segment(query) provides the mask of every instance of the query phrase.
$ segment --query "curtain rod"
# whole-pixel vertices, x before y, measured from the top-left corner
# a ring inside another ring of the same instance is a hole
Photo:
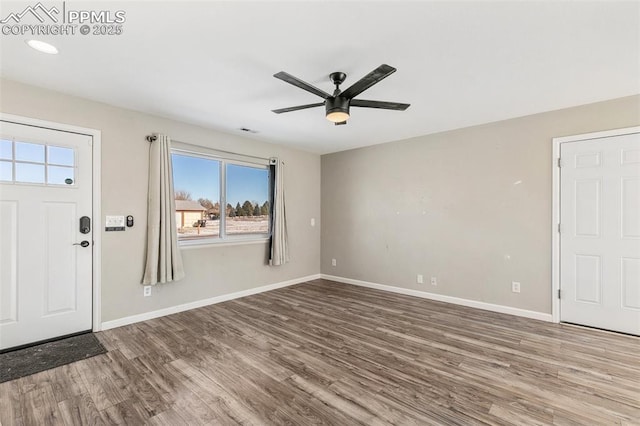
[[[249,155],[223,150],[218,149],[214,148],[209,148],[217,152],[234,155],[263,160],[270,160],[270,158]],[[144,138],[149,142],[153,142],[158,139],[156,135],[149,135]],[[174,142],[183,143],[189,145],[193,145],[184,142],[178,141],[177,140]],[[207,148],[209,147],[205,147],[203,148]]]

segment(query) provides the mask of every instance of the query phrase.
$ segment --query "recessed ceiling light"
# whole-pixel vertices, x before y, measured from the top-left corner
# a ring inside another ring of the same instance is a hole
[[[51,54],[58,54],[58,49],[54,46],[48,43],[42,41],[36,40],[28,40],[26,43],[31,47],[36,50],[44,53]]]

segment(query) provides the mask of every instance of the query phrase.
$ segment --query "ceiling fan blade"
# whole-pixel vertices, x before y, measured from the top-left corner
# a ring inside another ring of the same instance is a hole
[[[322,90],[315,87],[283,71],[274,74],[274,77],[293,85],[314,94],[326,99],[332,95],[327,93]]]
[[[320,103],[309,104],[279,109],[272,110],[272,112],[279,114],[282,113],[295,111],[310,108],[316,107],[324,105],[324,101]]]
[[[368,100],[352,99],[350,102],[350,106],[355,107],[359,107],[374,108],[404,111],[411,105],[409,104],[395,102],[377,101]]]
[[[382,80],[396,71],[396,68],[383,64],[377,68],[355,83],[340,94],[340,96],[351,99]]]

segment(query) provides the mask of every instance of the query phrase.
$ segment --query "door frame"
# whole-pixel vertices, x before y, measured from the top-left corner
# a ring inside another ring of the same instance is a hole
[[[551,294],[552,306],[552,321],[556,323],[560,323],[560,300],[557,293],[560,289],[560,235],[559,231],[560,217],[560,169],[559,165],[560,153],[560,145],[563,143],[597,139],[630,134],[640,133],[640,126],[630,127],[590,133],[561,137],[552,138],[553,147],[552,154],[553,186],[552,189],[552,227],[551,231],[552,235],[552,290]]]
[[[101,240],[102,236],[101,193],[101,131],[96,129],[87,128],[28,117],[4,113],[0,112],[0,120],[18,124],[32,126],[47,129],[92,136],[92,214],[94,226],[93,238],[92,263],[92,331],[101,331]]]

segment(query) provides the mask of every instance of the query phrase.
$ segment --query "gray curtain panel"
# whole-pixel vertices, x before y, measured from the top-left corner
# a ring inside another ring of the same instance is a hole
[[[270,162],[272,166],[272,171],[274,171],[274,203],[272,215],[272,229],[270,261],[270,265],[275,266],[282,265],[289,261],[289,256],[287,230],[286,222],[285,203],[284,178],[284,163],[276,158],[272,158]]]
[[[148,203],[147,242],[146,264],[142,284],[150,285],[180,280],[185,276],[181,255],[178,246],[176,226],[175,203],[170,146],[170,140],[168,136],[159,134],[151,144],[150,152]]]

